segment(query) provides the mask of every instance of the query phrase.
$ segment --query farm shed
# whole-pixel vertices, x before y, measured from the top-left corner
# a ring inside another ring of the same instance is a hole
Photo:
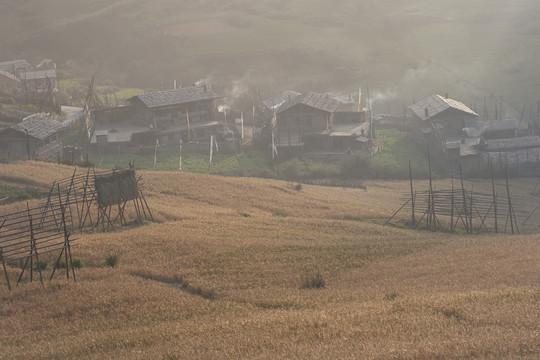
[[[58,87],[58,84],[56,70],[53,69],[49,70],[45,70],[26,72],[21,72],[19,75],[21,81],[22,91],[23,93],[32,92],[41,92],[50,91]]]
[[[62,123],[52,119],[46,114],[42,113],[28,116],[22,122],[0,131],[0,158],[6,161],[23,158],[45,158],[62,156],[62,151],[63,147],[58,138],[58,132],[63,129]]]
[[[1,70],[0,71],[0,92],[11,94],[15,94],[20,87],[20,80],[14,75],[8,72]]]
[[[18,76],[20,73],[29,71],[31,68],[31,66],[26,60],[23,59],[19,60],[13,60],[4,62],[0,62],[0,70],[3,71],[10,73],[10,74]]]
[[[517,136],[517,132],[519,128],[519,122],[515,119],[509,119],[505,120],[478,121],[477,127],[479,136],[481,136],[485,139],[498,139],[513,138]]]

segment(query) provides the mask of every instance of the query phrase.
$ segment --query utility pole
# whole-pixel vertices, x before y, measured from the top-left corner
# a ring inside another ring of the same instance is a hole
[[[29,129],[25,128],[26,138],[27,154],[28,161],[29,160],[31,160],[30,153],[30,152],[29,135],[28,130]]]

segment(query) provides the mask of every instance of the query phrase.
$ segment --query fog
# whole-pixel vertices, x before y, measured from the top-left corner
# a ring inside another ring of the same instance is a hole
[[[29,0],[0,5],[0,47],[3,61],[24,58],[36,65],[44,58],[53,59],[61,76],[83,78],[95,76],[98,81],[128,87],[151,89],[172,88],[174,81],[185,87],[203,78],[230,101],[245,93],[255,83],[265,98],[286,90],[325,92],[345,94],[369,87],[375,106],[397,112],[405,104],[433,93],[448,94],[468,105],[503,102],[509,113],[540,99],[536,91],[540,78],[534,55],[540,47],[540,23],[536,18],[540,3],[531,0],[515,1],[451,1],[343,0],[337,1],[279,0],[193,1],[159,0],[148,2],[127,0],[110,3],[93,0],[54,0],[46,2]]]

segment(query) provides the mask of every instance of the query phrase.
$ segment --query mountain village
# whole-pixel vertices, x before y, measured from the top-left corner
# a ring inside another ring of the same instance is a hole
[[[0,158],[4,163],[20,159],[55,159],[78,163],[89,153],[116,153],[151,154],[159,151],[240,153],[243,148],[250,147],[263,152],[273,159],[299,157],[339,158],[352,153],[376,154],[384,146],[384,142],[373,143],[380,126],[393,126],[409,132],[413,140],[440,163],[450,165],[473,163],[485,168],[494,163],[520,171],[537,171],[540,164],[540,139],[537,135],[538,120],[531,115],[528,119],[504,118],[497,111],[489,119],[486,112],[482,119],[477,111],[447,95],[433,94],[404,108],[402,114],[374,114],[368,92],[347,94],[320,93],[285,90],[271,98],[261,98],[259,89],[254,85],[241,101],[242,107],[236,108],[228,106],[223,95],[217,93],[210,83],[201,82],[178,88],[175,81],[171,89],[148,92],[131,97],[122,103],[103,100],[96,92],[93,77],[87,89],[83,107],[75,107],[59,103],[56,95],[60,92],[55,63],[47,58],[34,67],[25,60],[0,61],[0,92],[4,99],[56,109],[57,114],[40,112],[36,113],[16,112],[19,122],[0,130]],[[86,135],[84,143],[63,146],[62,135],[73,129],[83,129]]]

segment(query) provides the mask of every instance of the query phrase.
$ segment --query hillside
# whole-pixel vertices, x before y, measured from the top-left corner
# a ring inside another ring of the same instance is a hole
[[[77,282],[56,279],[41,286],[39,282],[25,283],[10,292],[3,283],[0,289],[2,327],[0,331],[1,358],[122,358],[131,359],[326,358],[492,358],[531,359],[540,357],[540,285],[538,275],[540,244],[538,235],[462,237],[379,225],[400,206],[400,194],[408,191],[408,182],[368,182],[366,190],[307,186],[272,180],[223,177],[184,173],[142,172],[148,201],[157,221],[140,227],[129,226],[115,232],[77,234],[79,245],[73,248],[74,255],[81,258],[86,266],[77,271]],[[27,184],[47,188],[54,179],[72,175],[72,167],[40,163],[0,165],[0,184]],[[528,194],[536,182],[533,178],[512,186]],[[323,279],[325,288],[304,289],[308,279]],[[118,255],[118,267],[103,266],[110,254]],[[1,214],[27,205],[16,203],[0,207]]]
[[[130,0],[117,1],[113,4],[99,0],[51,0],[46,3],[35,0],[0,4],[0,48],[5,59],[25,58],[36,64],[43,58],[53,58],[64,73],[87,78],[94,74],[102,81],[111,80],[120,85],[159,89],[172,87],[173,79],[186,86],[200,79],[210,80],[221,94],[228,97],[240,96],[254,80],[264,96],[271,96],[284,90],[354,92],[360,87],[370,87],[372,98],[378,101],[393,100],[380,111],[390,110],[400,114],[402,105],[434,93],[450,93],[454,98],[482,109],[485,97],[492,116],[496,103],[509,116],[520,112],[524,104],[538,104],[537,88],[540,78],[534,55],[538,52],[540,24],[536,15],[540,9],[537,1],[452,1],[388,0],[376,1],[246,0],[183,2],[168,0],[145,2]]]

